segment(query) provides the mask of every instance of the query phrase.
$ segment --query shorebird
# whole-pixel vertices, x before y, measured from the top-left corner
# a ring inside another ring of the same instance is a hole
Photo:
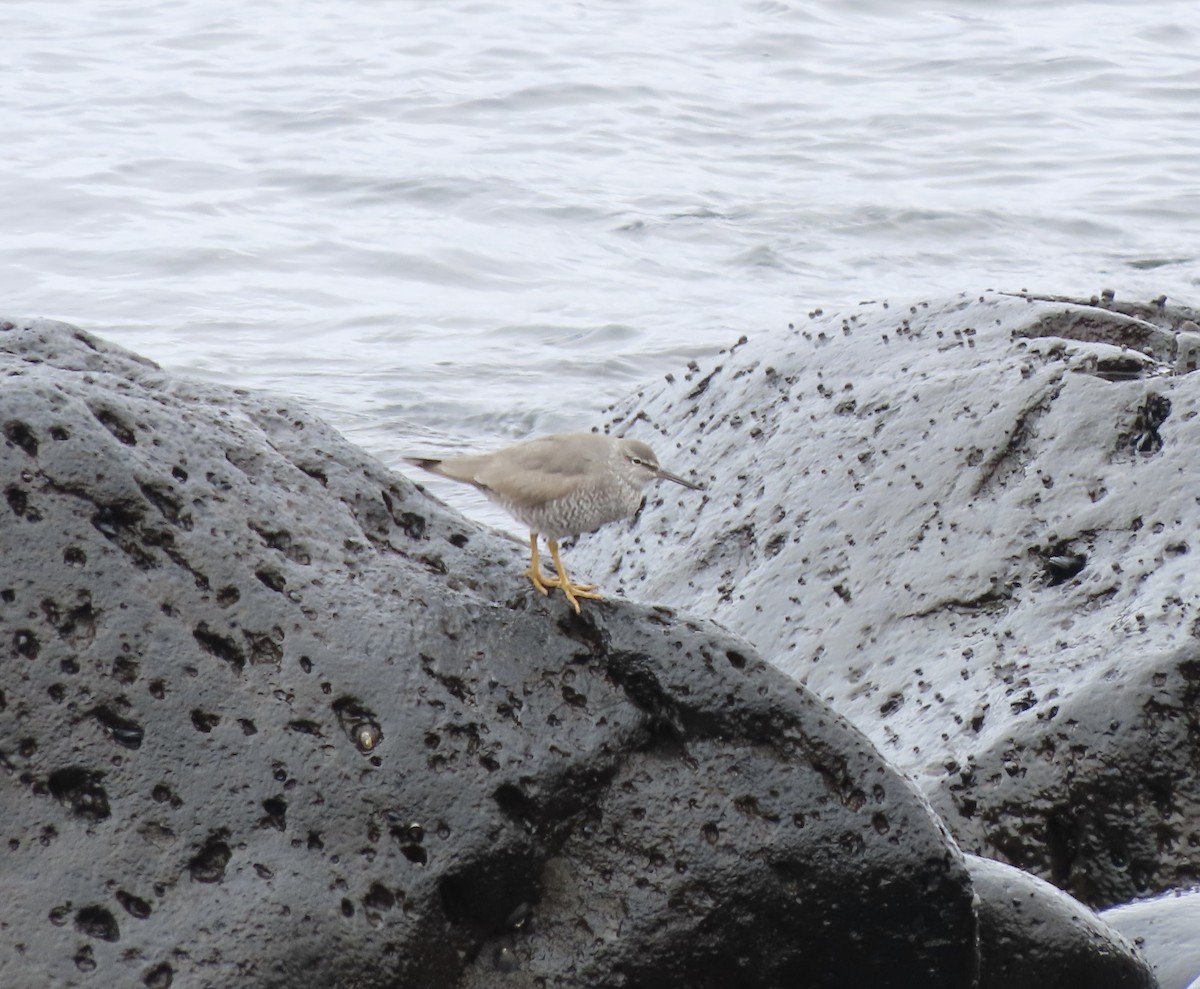
[[[558,539],[594,530],[607,523],[631,516],[641,507],[644,486],[655,480],[667,480],[697,491],[701,487],[661,468],[653,451],[641,441],[590,433],[551,434],[485,454],[453,457],[405,457],[408,463],[444,477],[472,485],[530,529],[531,564],[525,574],[540,593],[547,594],[551,588],[560,588],[576,613],[580,613],[580,599],[601,599],[594,585],[572,583],[560,558]],[[549,576],[541,571],[538,546],[539,534],[546,537],[557,575]]]

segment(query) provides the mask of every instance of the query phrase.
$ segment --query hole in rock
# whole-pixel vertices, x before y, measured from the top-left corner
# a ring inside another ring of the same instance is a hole
[[[107,819],[111,813],[106,791],[100,782],[105,774],[76,766],[72,766],[53,772],[48,778],[47,785],[51,795],[70,809],[74,815],[90,822],[97,822]]]
[[[117,921],[110,911],[100,905],[93,905],[79,909],[75,918],[75,928],[87,937],[113,942],[118,941],[120,936]]]
[[[38,452],[38,441],[29,426],[23,422],[16,420],[11,420],[3,425],[3,433],[8,440],[21,449],[30,457],[36,457]]]

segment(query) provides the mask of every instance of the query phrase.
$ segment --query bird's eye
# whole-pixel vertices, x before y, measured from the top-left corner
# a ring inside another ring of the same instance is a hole
[[[644,465],[644,461],[636,456],[631,458],[633,464],[641,466]]]

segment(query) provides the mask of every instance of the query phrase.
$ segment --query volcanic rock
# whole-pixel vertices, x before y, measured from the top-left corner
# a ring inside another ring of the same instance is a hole
[[[980,989],[1091,989],[1102,986],[1106,989],[1153,989],[1159,985],[1149,963],[1121,935],[1082,904],[1050,884],[1016,868],[968,854],[967,862],[979,901],[981,976]]]
[[[1200,888],[1194,887],[1185,891],[1177,891],[1103,911],[1102,920],[1130,941],[1136,943],[1155,971],[1161,989],[1188,989],[1200,980]]]
[[[1142,306],[989,293],[909,306],[872,302],[740,342],[712,363],[649,388],[614,409],[610,431],[648,441],[668,463],[709,481],[702,506],[668,489],[653,492],[639,520],[580,540],[572,564],[631,596],[714,616],[854,723],[929,796],[965,849],[1029,869],[1097,907],[1189,883],[1200,871],[1200,570],[1192,556],[1200,522],[1195,450],[1200,449],[1200,378],[1190,357],[1197,313],[1159,300]]]
[[[961,854],[923,798],[857,730],[727,632],[662,608],[597,602],[577,618],[558,594],[543,600],[521,577],[523,547],[463,521],[285,400],[184,381],[63,323],[0,323],[0,548],[0,794],[2,986],[86,985],[318,987],[789,986],[971,987],[978,967],[972,887]]]

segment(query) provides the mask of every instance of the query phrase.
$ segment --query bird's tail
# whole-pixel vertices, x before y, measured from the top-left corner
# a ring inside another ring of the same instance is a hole
[[[470,457],[436,458],[403,457],[406,462],[434,474],[450,479],[474,485],[478,487],[479,483],[475,480],[475,472],[478,466],[477,462],[478,458]]]

